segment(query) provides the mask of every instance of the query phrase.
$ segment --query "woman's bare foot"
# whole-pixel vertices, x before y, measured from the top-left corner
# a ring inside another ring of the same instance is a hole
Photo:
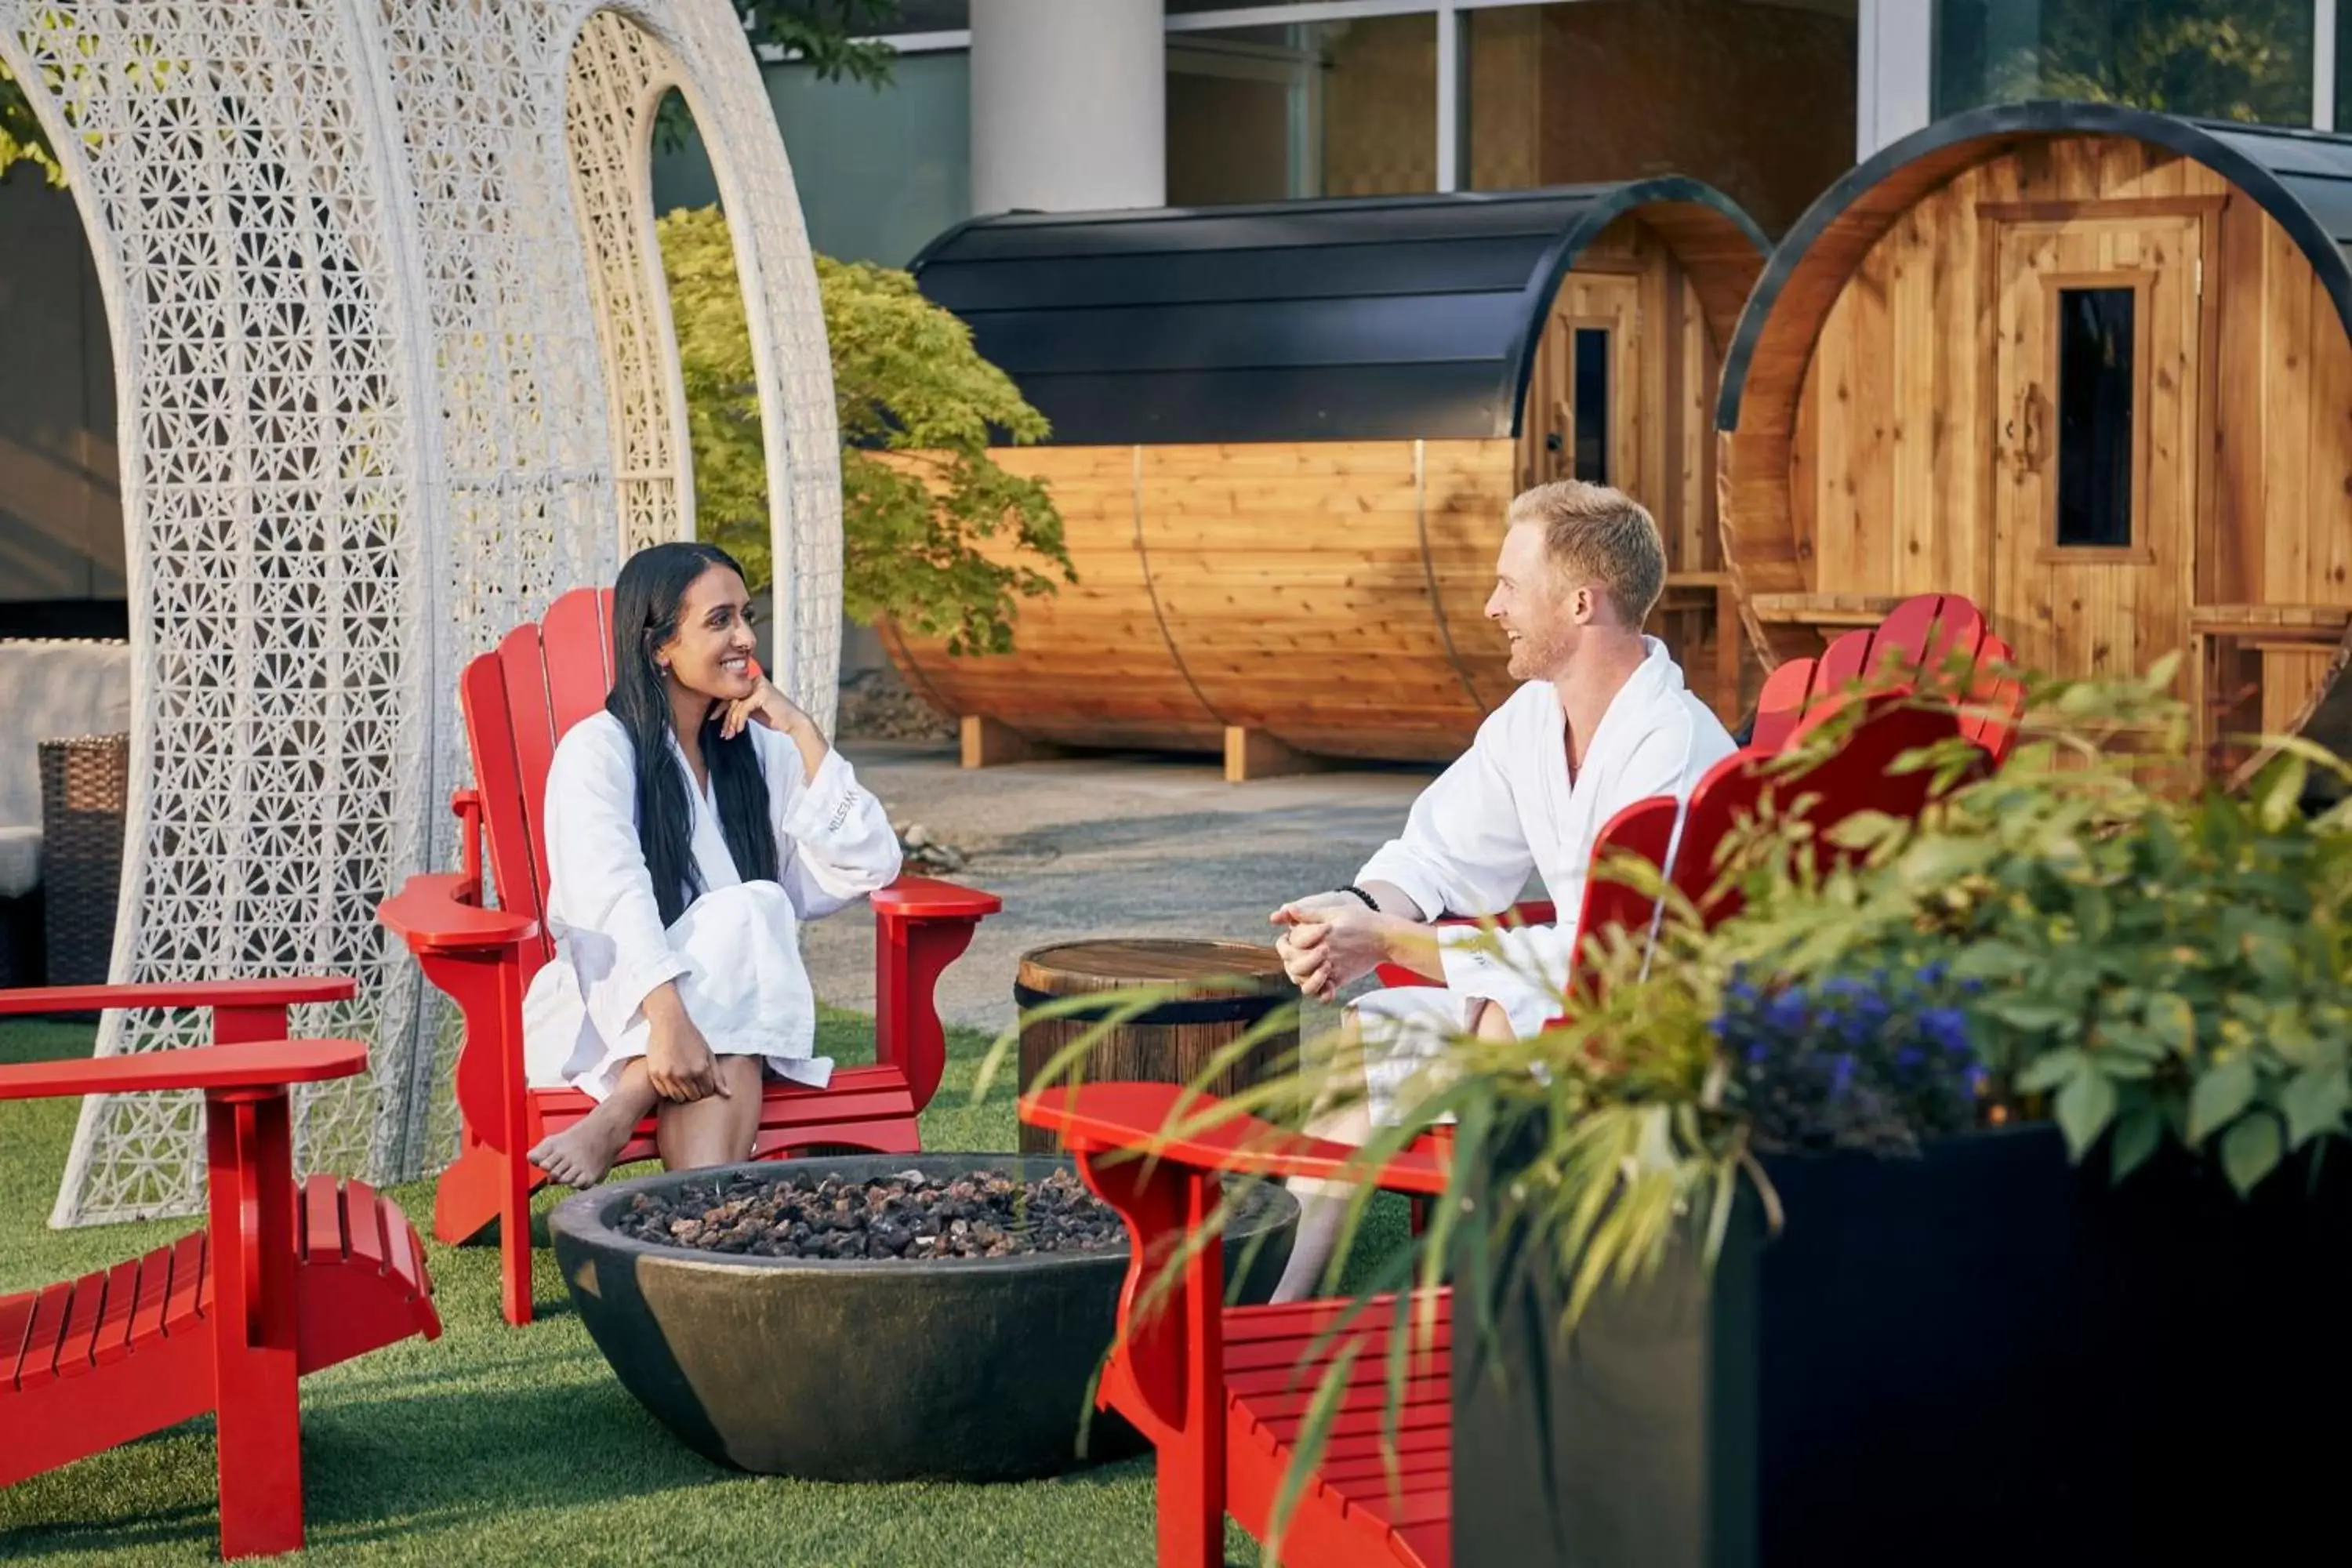
[[[616,1092],[574,1125],[545,1139],[530,1152],[529,1159],[561,1184],[581,1189],[595,1185],[607,1175],[643,1115],[631,1098]]]

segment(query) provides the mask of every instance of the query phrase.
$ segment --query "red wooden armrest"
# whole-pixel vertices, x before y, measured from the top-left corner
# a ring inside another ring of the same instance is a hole
[[[999,912],[1003,907],[1000,897],[942,880],[919,876],[902,876],[891,884],[870,894],[870,902],[881,916],[902,919],[979,919]]]
[[[1442,928],[1475,926],[1490,918],[1505,928],[1557,924],[1556,906],[1551,900],[1526,900],[1495,916],[1442,916],[1432,924]],[[1386,988],[1436,987],[1444,983],[1397,964],[1381,963],[1374,970],[1380,984]]]
[[[1433,1194],[1444,1192],[1448,1175],[1428,1142],[1397,1155],[1369,1177],[1362,1168],[1360,1149],[1281,1130],[1254,1116],[1230,1112],[1212,1126],[1199,1125],[1221,1102],[1171,1084],[1099,1083],[1023,1097],[1018,1105],[1022,1121],[1061,1133],[1064,1145],[1075,1152],[1097,1153],[1123,1149],[1206,1172],[1363,1181],[1388,1190]]]
[[[184,1089],[221,1090],[271,1088],[354,1076],[367,1067],[367,1046],[352,1039],[302,1039],[252,1042],[138,1052],[116,1056],[0,1066],[0,1100],[21,1100],[94,1093],[120,1093]]]
[[[412,876],[399,892],[378,904],[378,921],[401,937],[416,953],[488,951],[517,947],[539,935],[539,922],[526,915],[484,907],[472,898],[479,882],[462,874],[440,873]]]
[[[0,990],[0,1016],[61,1012],[82,1012],[110,1008],[210,1008],[222,1009],[275,1007],[349,1000],[357,994],[357,981],[346,976],[299,976],[294,977],[221,981],[29,988]]]

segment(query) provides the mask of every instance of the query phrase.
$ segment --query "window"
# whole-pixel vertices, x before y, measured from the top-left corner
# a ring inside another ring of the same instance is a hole
[[[1307,197],[1416,193],[1436,191],[1436,18],[1427,14],[1380,16],[1347,21],[1171,32],[1167,40],[1167,193],[1171,205],[1191,205]]]
[[[2314,0],[1937,0],[1935,10],[1933,104],[1938,117],[1987,103],[2059,98],[2127,104],[2175,113],[2282,125],[2311,125],[2314,91]]]
[[[2136,291],[2130,287],[2062,288],[2057,294],[2057,472],[2055,540],[2060,547],[2124,548],[2131,545],[2135,384]]]
[[[1858,27],[1853,5],[1829,0],[1760,3],[1757,0],[1575,0],[1570,3],[1476,8],[1464,11],[1462,184],[1469,189],[1499,190],[1683,174],[1724,190],[1769,233],[1781,232],[1853,162]]]
[[[1572,341],[1573,478],[1602,486],[1609,483],[1611,332],[1607,328],[1574,328]]]
[[[803,64],[769,66],[762,73],[789,154],[811,242],[819,253],[900,268],[941,231],[971,216],[969,55],[959,52],[901,55],[892,62],[892,83],[880,90],[847,80],[824,81]],[[717,201],[716,178],[698,138],[680,150],[656,149],[654,180],[656,212]]]

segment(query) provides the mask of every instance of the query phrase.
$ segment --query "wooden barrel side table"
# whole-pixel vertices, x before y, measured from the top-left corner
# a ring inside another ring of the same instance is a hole
[[[1033,950],[1021,962],[1013,991],[1021,1015],[1020,1090],[1029,1093],[1048,1064],[1091,1029],[1097,1029],[1121,991],[1181,984],[1187,994],[1104,1029],[1082,1060],[1073,1066],[1065,1080],[1193,1083],[1217,1053],[1256,1026],[1275,1009],[1297,998],[1273,948],[1237,942],[1116,938],[1069,942]],[[1227,1097],[1293,1065],[1299,1039],[1295,1016],[1285,1027],[1267,1029],[1248,1051],[1203,1085],[1212,1093]],[[1039,1020],[1028,1017],[1033,1009],[1058,998],[1105,994],[1104,1008]],[[1049,1131],[1023,1124],[1019,1144],[1023,1152],[1057,1152],[1060,1140]]]

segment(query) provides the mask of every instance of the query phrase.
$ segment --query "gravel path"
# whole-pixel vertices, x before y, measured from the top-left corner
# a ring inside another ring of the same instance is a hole
[[[1371,850],[1396,832],[1434,768],[1372,766],[1230,786],[1212,760],[1120,753],[961,772],[951,746],[851,739],[842,748],[902,831],[916,826],[968,858],[953,879],[999,894],[1005,903],[939,985],[942,1016],[950,1021],[999,1031],[1015,1018],[1010,987],[1022,952],[1057,941],[1115,936],[1203,937],[1272,942],[1266,914],[1285,899],[1344,884]],[[873,922],[859,911],[846,910],[805,931],[806,961],[818,996],[839,1006],[873,1008]],[[1329,1023],[1323,1008],[1303,1020],[1310,1034]]]

